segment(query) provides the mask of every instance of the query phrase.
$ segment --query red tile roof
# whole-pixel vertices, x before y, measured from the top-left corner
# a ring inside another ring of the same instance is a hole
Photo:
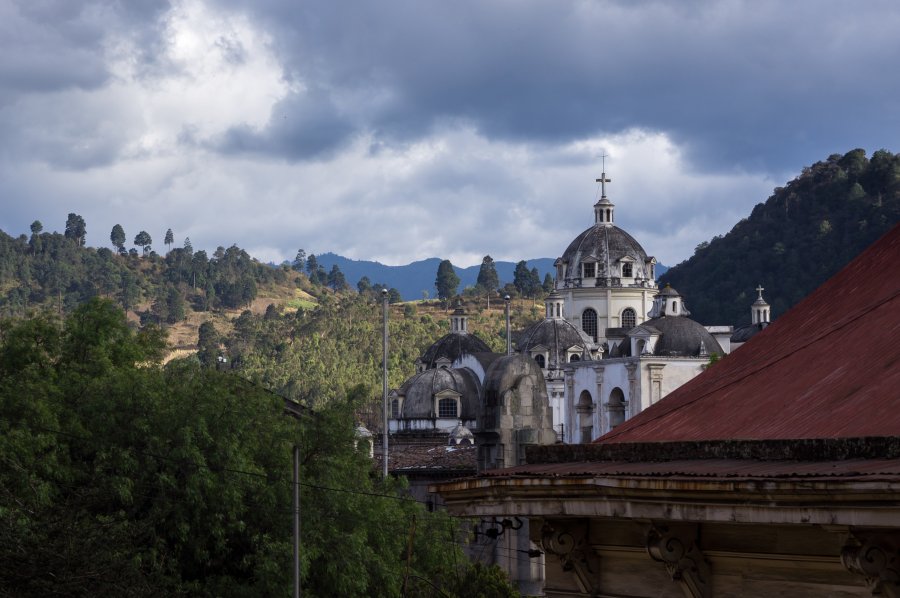
[[[657,403],[596,441],[600,443],[664,442],[681,440],[838,438],[876,436],[900,436],[900,224],[859,255],[841,271],[745,345]]]

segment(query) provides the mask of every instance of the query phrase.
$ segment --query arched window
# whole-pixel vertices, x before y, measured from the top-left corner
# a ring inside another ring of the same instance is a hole
[[[449,398],[439,399],[438,406],[438,417],[443,418],[454,418],[458,417],[457,402],[455,399]]]
[[[617,387],[611,391],[608,402],[608,406],[610,426],[611,429],[625,421],[625,398],[622,389]]]
[[[545,359],[543,355],[542,354],[538,354],[534,356],[534,361],[538,364],[541,369],[545,369]]]
[[[391,401],[391,417],[395,419],[400,417],[400,407],[398,398]]]
[[[636,312],[631,308],[626,308],[622,313],[622,328],[626,329],[630,329],[636,327]]]
[[[629,278],[633,277],[633,268],[631,262],[624,262],[622,266],[622,277]]]
[[[585,333],[591,336],[594,341],[597,342],[598,324],[597,312],[591,308],[586,308],[582,314],[582,327]]]
[[[576,408],[578,415],[578,421],[581,434],[581,443],[589,443],[593,438],[593,420],[594,404],[591,395],[587,390],[581,392]]]
[[[570,362],[575,362],[580,361],[580,359],[579,355],[575,354],[572,354],[569,359]]]

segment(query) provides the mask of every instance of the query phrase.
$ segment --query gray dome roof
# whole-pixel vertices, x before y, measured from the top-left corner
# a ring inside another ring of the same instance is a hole
[[[460,369],[432,368],[415,375],[406,381],[398,390],[398,394],[404,397],[402,405],[401,419],[427,419],[435,417],[434,406],[434,395],[445,390],[450,390],[460,394],[461,410],[459,420],[472,420],[476,419],[479,406],[480,384],[476,376],[469,370],[465,368]]]
[[[570,322],[562,318],[546,318],[525,329],[518,337],[516,345],[518,350],[523,353],[527,353],[534,347],[541,345],[549,348],[549,363],[563,364],[567,362],[565,351],[573,346],[577,346],[583,351],[587,348],[591,348],[594,344],[589,336]]]
[[[760,323],[758,324],[750,324],[739,327],[735,329],[730,339],[731,343],[743,343],[749,341],[754,336],[765,328],[769,323]]]
[[[651,278],[647,264],[649,259],[643,248],[631,235],[614,225],[601,225],[597,224],[587,229],[572,241],[559,260],[567,266],[566,273],[566,278],[576,278],[580,276],[580,266],[583,260],[589,257],[595,258],[597,265],[597,277],[601,278],[619,276],[613,265],[624,257],[628,256],[634,260],[633,273],[635,278]],[[607,255],[609,264],[614,271],[607,273]]]
[[[674,356],[695,357],[701,355],[701,341],[707,354],[717,353],[724,356],[724,352],[714,337],[699,323],[689,318],[681,316],[665,316],[647,320],[641,327],[655,328],[661,335],[654,348],[654,355],[661,356]]]
[[[468,354],[490,352],[490,347],[476,335],[469,333],[451,332],[441,338],[430,346],[421,356],[421,360],[428,369],[436,367],[437,360],[443,357],[453,361],[463,354]]]

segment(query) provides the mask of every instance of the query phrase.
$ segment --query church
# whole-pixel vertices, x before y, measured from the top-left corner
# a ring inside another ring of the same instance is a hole
[[[656,280],[656,259],[648,255],[638,241],[615,224],[615,206],[606,195],[606,172],[600,177],[600,197],[593,207],[593,223],[573,240],[557,260],[554,290],[546,297],[544,318],[518,333],[508,352],[528,359],[510,360],[491,352],[487,344],[468,330],[467,314],[460,308],[451,314],[449,332],[428,348],[416,362],[416,375],[390,393],[390,434],[445,437],[453,430],[472,432],[474,438],[495,424],[487,417],[489,393],[509,390],[488,388],[488,383],[514,362],[529,380],[529,391],[547,397],[547,406],[525,418],[517,416],[518,440],[500,443],[508,454],[501,459],[486,448],[479,453],[479,466],[486,467],[520,463],[524,439],[541,444],[560,442],[569,444],[589,442],[616,427],[703,371],[712,361],[732,351],[733,326],[704,326],[691,319],[685,299],[669,286],[659,290]],[[738,329],[740,342],[745,342],[769,321],[769,309],[759,289],[759,297],[752,307],[753,325]]]

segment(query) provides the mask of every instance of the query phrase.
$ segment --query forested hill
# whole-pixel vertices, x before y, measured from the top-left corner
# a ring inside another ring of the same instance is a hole
[[[773,193],[765,203],[756,205],[749,217],[738,222],[729,233],[700,244],[691,258],[672,268],[660,280],[660,284],[669,283],[683,295],[694,319],[705,324],[742,324],[750,322],[750,305],[756,297],[754,289],[760,284],[765,288],[764,297],[772,306],[772,315],[776,318],[816,288],[900,220],[900,155],[879,149],[868,159],[864,150],[856,149],[842,156],[837,154],[804,169],[801,175]]]

